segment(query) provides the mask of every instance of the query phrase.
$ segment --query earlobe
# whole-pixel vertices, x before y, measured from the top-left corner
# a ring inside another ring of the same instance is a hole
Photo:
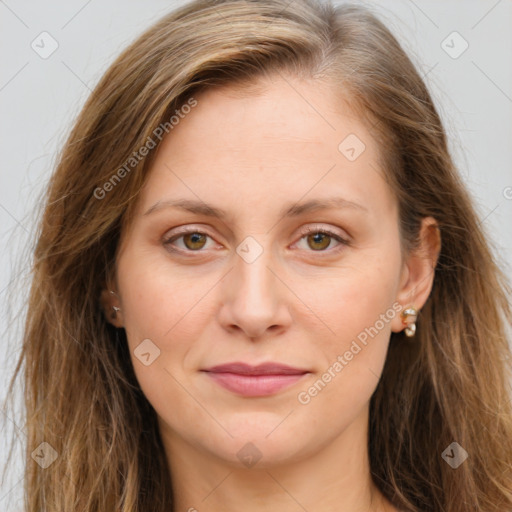
[[[124,326],[121,307],[119,297],[115,291],[105,289],[101,291],[101,296],[100,300],[105,317],[107,321],[116,327],[120,328]]]
[[[432,289],[435,275],[435,271],[441,248],[441,239],[439,226],[433,217],[425,217],[422,222],[419,235],[419,246],[410,252],[406,259],[402,282],[397,296],[397,300],[403,308],[402,313],[392,324],[392,332],[399,332],[405,329],[407,336],[413,336],[416,328],[415,322],[419,312],[426,302]]]

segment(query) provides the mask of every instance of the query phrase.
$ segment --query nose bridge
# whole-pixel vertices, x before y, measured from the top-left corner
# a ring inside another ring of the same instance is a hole
[[[229,273],[228,280],[224,282],[225,289],[223,305],[222,321],[226,327],[239,326],[250,338],[255,338],[263,334],[269,327],[282,326],[288,322],[287,308],[283,301],[281,285],[273,272],[275,264],[271,248],[269,244],[270,237],[262,237],[257,240],[253,237],[247,237],[236,249],[233,271]],[[272,268],[272,272],[268,267]]]
[[[249,236],[240,243],[236,250],[238,256],[235,263],[234,276],[236,283],[237,294],[251,302],[253,306],[257,305],[262,306],[269,307],[270,303],[274,303],[276,291],[275,289],[275,278],[268,268],[272,266],[272,250],[268,243],[271,238],[258,237],[257,241],[255,237]]]

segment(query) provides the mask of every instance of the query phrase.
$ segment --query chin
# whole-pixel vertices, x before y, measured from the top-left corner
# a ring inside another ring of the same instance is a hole
[[[307,455],[308,452],[314,453],[316,444],[312,438],[309,442],[304,437],[305,431],[292,423],[291,419],[283,415],[264,413],[257,413],[251,414],[245,413],[243,417],[233,418],[227,422],[221,422],[226,429],[231,435],[220,433],[214,438],[210,438],[210,446],[205,447],[217,457],[236,468],[244,468],[267,469],[280,465],[296,462]]]

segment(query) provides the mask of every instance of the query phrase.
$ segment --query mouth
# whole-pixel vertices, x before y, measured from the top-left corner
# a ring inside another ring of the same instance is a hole
[[[266,363],[256,366],[249,365],[244,363],[229,363],[212,367],[202,371],[217,384],[226,389],[234,393],[242,396],[253,397],[269,396],[287,388],[299,381],[306,375],[310,373],[308,370],[296,368],[278,363]]]

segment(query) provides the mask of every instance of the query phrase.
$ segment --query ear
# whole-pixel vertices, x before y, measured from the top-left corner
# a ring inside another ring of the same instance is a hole
[[[441,246],[441,240],[440,231],[437,223],[433,217],[425,217],[422,221],[419,236],[419,245],[408,254],[404,262],[400,286],[396,299],[401,305],[403,309],[413,306],[419,312],[426,302],[430,294],[433,284],[436,266],[440,252]],[[392,321],[391,328],[393,332],[401,332],[406,326],[403,324],[401,315],[397,315]]]
[[[106,320],[116,327],[120,328],[124,327],[123,313],[119,296],[113,287],[107,286],[108,288],[101,290],[100,301]]]

